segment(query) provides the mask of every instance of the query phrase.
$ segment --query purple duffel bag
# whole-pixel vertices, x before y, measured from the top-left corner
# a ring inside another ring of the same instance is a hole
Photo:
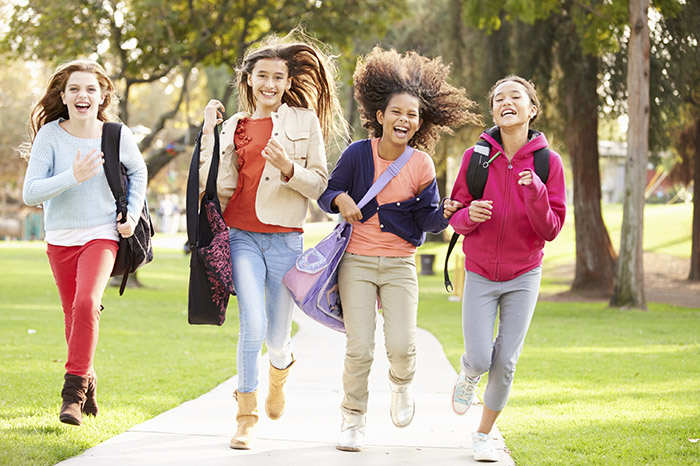
[[[304,251],[297,260],[295,265],[284,276],[282,282],[289,290],[295,302],[305,314],[320,323],[334,330],[345,333],[341,303],[338,288],[337,269],[347,246],[352,232],[352,224],[343,221],[335,227],[333,231],[315,246]]]

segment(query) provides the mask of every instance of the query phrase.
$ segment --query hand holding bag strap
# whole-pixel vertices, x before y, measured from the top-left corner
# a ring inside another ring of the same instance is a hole
[[[187,182],[186,201],[187,223],[188,242],[191,252],[195,251],[199,242],[198,234],[199,228],[199,171],[202,133],[201,129],[196,141]],[[218,175],[220,152],[219,136],[217,126],[214,129],[214,136],[215,142],[213,150],[211,165],[209,171],[206,185],[205,196],[209,198],[213,198],[217,196],[217,191],[216,184]]]
[[[357,205],[360,210],[371,200],[397,175],[413,154],[414,149],[407,145],[405,150],[378,178],[373,184]]]
[[[120,159],[120,138],[122,126],[120,123],[105,122],[103,125],[101,143],[101,149],[104,155],[104,169],[107,180],[116,202],[117,213],[122,213],[120,224],[126,222],[127,208],[128,202],[121,172]]]

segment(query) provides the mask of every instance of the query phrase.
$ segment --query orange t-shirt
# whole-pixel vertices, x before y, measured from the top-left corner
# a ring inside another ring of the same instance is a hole
[[[412,256],[417,248],[409,242],[390,232],[385,232],[380,229],[379,215],[375,214],[364,223],[354,221],[352,236],[345,251],[360,255],[370,256],[405,257]],[[385,187],[376,197],[379,205],[403,201],[417,196],[421,186],[430,182],[435,178],[435,169],[433,161],[429,155],[416,149],[410,159],[401,170]],[[378,152],[378,138],[371,140],[375,171],[374,182],[394,161],[382,159]]]
[[[228,226],[248,231],[261,233],[302,232],[302,228],[291,228],[263,223],[258,219],[255,208],[257,191],[266,161],[261,154],[271,136],[273,125],[271,118],[253,119],[249,117],[239,120],[234,137],[234,144],[238,158],[238,179],[237,186],[223,214],[224,220]]]

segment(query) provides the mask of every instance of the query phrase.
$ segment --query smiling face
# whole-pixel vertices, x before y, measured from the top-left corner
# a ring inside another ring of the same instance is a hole
[[[382,126],[382,138],[395,145],[407,145],[421,126],[422,120],[420,117],[420,101],[417,97],[407,93],[394,94],[390,99],[384,112],[378,110],[376,116],[377,120]]]
[[[500,128],[507,128],[521,125],[525,125],[529,127],[530,120],[537,115],[538,108],[532,102],[525,87],[520,83],[513,81],[506,81],[499,85],[494,91],[491,109],[494,121]]]
[[[247,82],[252,91],[256,104],[256,113],[260,113],[264,116],[269,116],[271,112],[277,111],[281,104],[284,93],[291,87],[291,77],[289,77],[287,64],[284,60],[275,58],[263,58],[256,62],[251,73],[247,78]]]
[[[69,119],[74,120],[82,120],[97,119],[98,111],[105,98],[95,74],[90,72],[76,71],[71,73],[66,83],[65,89],[61,93],[61,97],[62,101],[68,110]]]

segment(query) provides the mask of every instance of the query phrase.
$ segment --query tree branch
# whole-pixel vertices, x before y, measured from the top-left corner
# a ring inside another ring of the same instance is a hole
[[[150,147],[151,144],[156,135],[163,129],[167,121],[173,118],[178,112],[187,91],[187,81],[192,70],[191,65],[183,74],[183,83],[179,97],[173,108],[169,111],[161,115],[157,123],[150,134],[142,140],[139,146],[142,151],[146,148]]]

